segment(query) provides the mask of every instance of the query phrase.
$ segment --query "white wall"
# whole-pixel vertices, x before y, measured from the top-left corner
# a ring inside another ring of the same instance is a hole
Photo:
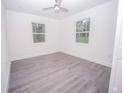
[[[1,19],[1,40],[2,38],[1,43],[1,56],[2,54],[1,59],[1,93],[7,93],[8,85],[9,76],[10,66],[9,56],[8,51],[7,36],[6,37],[7,33],[5,27],[5,11],[3,3],[1,4],[2,8],[1,6],[2,10],[1,8],[1,15],[2,13],[1,17],[2,21]]]
[[[61,41],[60,46],[62,51],[68,54],[69,54],[86,59],[101,64],[108,66],[111,66],[112,62],[113,49],[114,41],[115,31],[116,21],[116,17],[117,13],[116,4],[112,1],[107,3],[106,3],[102,5],[98,6],[83,12],[77,14],[66,19],[61,21]],[[75,43],[75,34],[76,30],[75,29],[76,21],[78,21],[89,17],[91,20],[91,29],[89,39],[89,44],[83,44]]]
[[[119,5],[118,12],[117,20],[116,33],[114,46],[114,50],[113,61],[111,75],[109,89],[109,93],[122,93],[122,17],[121,19],[122,13],[122,0],[119,0],[119,4],[117,5]]]
[[[6,10],[6,19],[8,35],[9,46],[9,50],[11,57],[11,61],[25,58],[34,56],[38,56],[44,54],[46,54],[59,51],[57,46],[58,32],[58,21],[56,20],[46,18],[37,16],[14,11]],[[33,43],[32,32],[32,22],[44,23],[46,27],[46,42],[44,43],[35,44]]]

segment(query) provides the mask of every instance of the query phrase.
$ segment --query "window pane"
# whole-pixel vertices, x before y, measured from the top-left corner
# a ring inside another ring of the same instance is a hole
[[[88,18],[86,19],[83,20],[84,31],[90,31],[90,18]]]
[[[37,27],[37,33],[44,33],[45,31],[45,24],[38,24]]]
[[[89,39],[88,40],[89,36],[89,33],[77,33],[76,36],[76,42],[81,43],[88,43]]]
[[[78,33],[76,33],[76,39],[81,35]]]
[[[45,24],[32,23],[32,27],[33,33],[44,33],[45,31]]]
[[[32,30],[34,34],[36,32],[36,28],[38,26],[34,23],[32,23]]]
[[[86,19],[79,21],[76,22],[76,32],[79,32],[90,31],[90,18],[86,18]]]
[[[45,34],[33,34],[33,42],[36,43],[45,42]]]
[[[76,24],[76,32],[82,32],[83,29],[81,28],[83,28],[82,23],[82,21],[78,21]]]

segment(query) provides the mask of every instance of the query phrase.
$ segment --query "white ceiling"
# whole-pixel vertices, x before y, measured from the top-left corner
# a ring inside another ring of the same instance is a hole
[[[66,8],[70,11],[67,13],[62,13],[64,12],[58,13],[58,14],[51,10],[49,11],[43,11],[42,8],[47,8],[45,7],[53,6],[55,4],[55,0],[4,0],[5,7],[8,9],[22,12],[33,14],[37,15],[44,16],[57,19],[62,19],[69,16],[73,15],[77,13],[85,10],[96,6],[107,2],[112,0],[64,0],[62,1],[62,5],[61,6]]]

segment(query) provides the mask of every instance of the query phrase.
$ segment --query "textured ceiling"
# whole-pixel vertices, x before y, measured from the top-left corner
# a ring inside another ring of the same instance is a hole
[[[5,7],[6,9],[18,11],[32,14],[42,16],[48,17],[56,19],[63,19],[69,16],[73,15],[77,13],[88,9],[96,6],[107,2],[112,0],[64,0],[62,1],[62,5],[61,6],[66,8],[70,11],[67,13],[62,12],[58,13],[58,14],[51,10],[49,11],[43,11],[42,8],[44,8],[52,6],[56,3],[55,2],[54,0],[4,0]]]

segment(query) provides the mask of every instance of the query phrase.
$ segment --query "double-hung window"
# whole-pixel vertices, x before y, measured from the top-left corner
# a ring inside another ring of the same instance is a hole
[[[89,38],[90,24],[90,18],[89,18],[79,21],[76,22],[76,42],[79,43],[88,43],[89,42]]]
[[[36,43],[40,43],[45,42],[45,24],[36,23],[32,23],[32,27],[33,35],[33,42]]]

